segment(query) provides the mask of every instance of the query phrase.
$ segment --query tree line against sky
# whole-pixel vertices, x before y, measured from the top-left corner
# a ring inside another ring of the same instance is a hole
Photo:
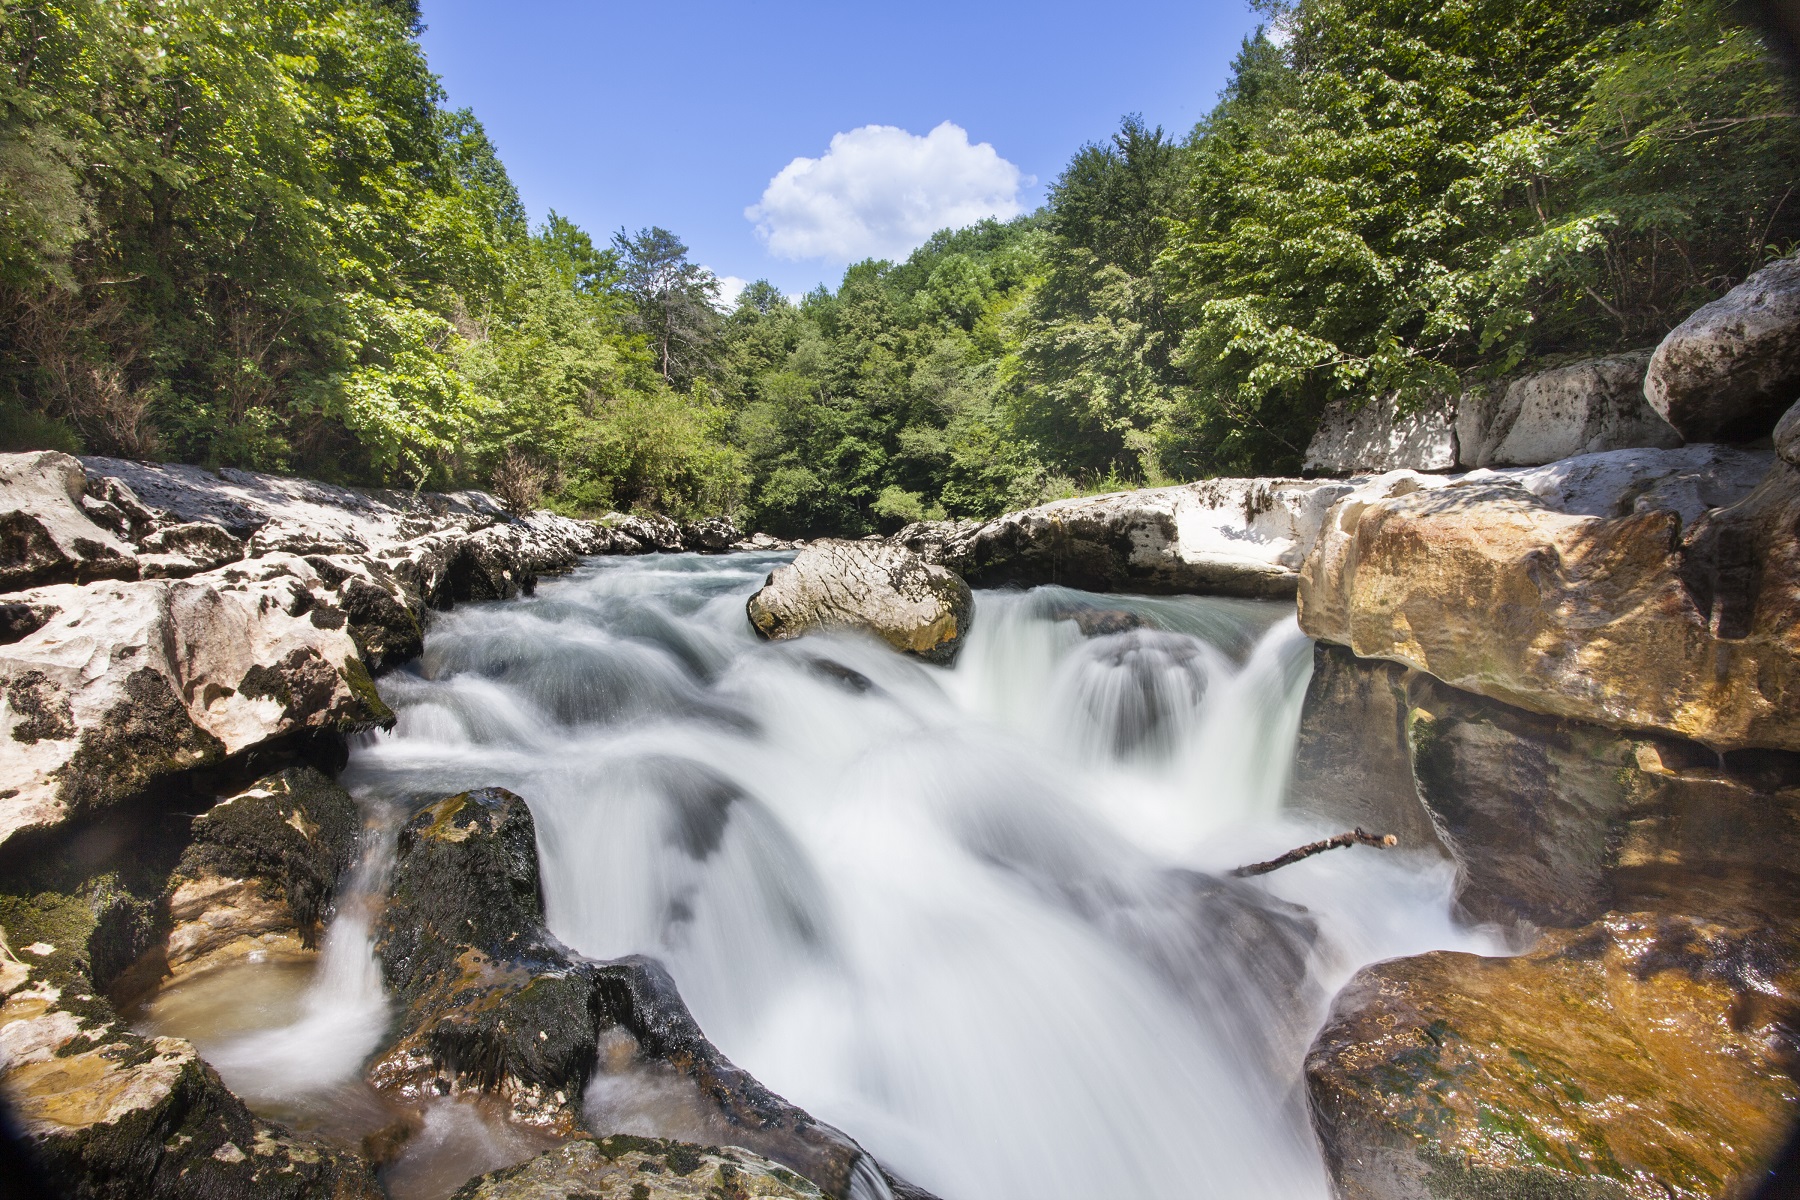
[[[1398,395],[1403,411],[1441,403],[1461,387],[1579,354],[1650,345],[1685,314],[1800,240],[1800,131],[1793,98],[1758,38],[1719,0],[1319,0],[1268,9],[1211,114],[1176,135],[1134,119],[1075,153],[1037,213],[939,233],[902,262],[864,261],[795,303],[759,281],[722,312],[716,282],[666,229],[595,237],[554,213],[535,230],[476,116],[450,108],[417,43],[419,12],[409,0],[6,0],[0,68],[0,448],[54,448],[295,472],[338,481],[411,487],[492,486],[517,506],[736,514],[743,524],[785,534],[860,534],[924,517],[977,517],[1059,496],[1212,475],[1293,472],[1328,401]]]

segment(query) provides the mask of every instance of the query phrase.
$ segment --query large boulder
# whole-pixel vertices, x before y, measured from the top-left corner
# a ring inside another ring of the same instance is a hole
[[[1719,299],[1701,307],[1668,334],[1656,350],[1645,379],[1644,393],[1651,406],[1687,439],[1694,441],[1751,441],[1767,435],[1782,412],[1800,396],[1800,256],[1771,263]]]
[[[1453,407],[1441,401],[1402,415],[1392,396],[1357,403],[1340,399],[1329,404],[1317,430],[1307,447],[1303,468],[1309,474],[1347,475],[1405,469],[1421,471],[1448,471],[1458,466],[1457,415]]]
[[[759,635],[769,640],[783,640],[822,630],[853,629],[873,633],[896,649],[931,662],[952,661],[968,629],[973,603],[969,586],[951,570],[929,564],[904,547],[888,543],[821,539],[804,548],[791,563],[776,569],[746,604],[750,622]]]
[[[21,454],[0,454],[0,592],[54,583],[83,583],[99,579],[137,579],[140,570],[134,552],[117,533],[96,523],[82,505],[88,480],[78,459],[58,452],[46,451]]]
[[[583,1125],[582,1096],[595,1071],[655,1072],[687,1089],[695,1100],[685,1119],[697,1123],[698,1140],[743,1146],[796,1172],[830,1195],[848,1195],[852,1178],[873,1168],[855,1142],[772,1093],[723,1057],[700,1032],[668,974],[652,960],[634,957],[603,964],[580,957],[545,929],[534,824],[524,800],[499,788],[445,797],[418,810],[401,833],[389,902],[375,931],[384,979],[401,1006],[391,1041],[368,1070],[373,1084],[408,1101],[459,1093],[482,1093],[503,1100],[515,1120],[571,1134]]]
[[[270,775],[225,798],[193,821],[190,841],[166,888],[170,928],[154,967],[178,977],[255,955],[259,960],[316,949],[340,881],[354,860],[362,818],[350,795],[312,767],[291,767]]]
[[[1620,913],[1579,930],[1553,935],[1523,957],[1496,959],[1443,951],[1366,967],[1339,995],[1305,1066],[1315,1124],[1339,1195],[1346,1200],[1463,1200],[1491,1196],[1575,1197],[1610,1200],[1749,1195],[1788,1134],[1795,1084],[1787,1073],[1785,1016],[1800,993],[1792,952],[1771,972],[1767,941],[1704,921]]]
[[[378,1200],[384,1193],[362,1160],[253,1116],[183,1039],[138,1036],[120,1021],[96,981],[95,966],[106,957],[110,907],[101,891],[78,894],[0,895],[0,1091],[24,1140],[56,1193],[102,1200],[213,1200],[226,1196],[270,1197],[274,1200]]]
[[[1749,746],[1800,750],[1800,538],[1800,470],[1779,462],[1751,494],[1727,509],[1711,510],[1685,531],[1681,513],[1660,507],[1603,517],[1560,512],[1512,479],[1481,477],[1377,500],[1347,499],[1334,508],[1308,558],[1299,591],[1300,624],[1313,637],[1419,669],[1457,687],[1535,711],[1620,728],[1664,731],[1723,750]]]
[[[822,1193],[811,1182],[778,1165],[744,1150],[622,1135],[576,1139],[520,1165],[489,1173],[465,1184],[451,1200],[562,1200],[577,1196],[594,1200],[680,1200],[723,1197],[739,1200],[764,1197],[779,1200],[822,1200]]]
[[[328,594],[316,570],[304,560],[279,555],[184,579],[51,586],[14,597],[48,614],[32,633],[0,649],[0,684],[7,700],[0,722],[10,749],[0,760],[0,844],[28,829],[42,829],[114,803],[157,783],[258,747],[314,734],[355,732],[391,722],[392,716],[376,692],[341,609],[320,601]]]
[[[1299,569],[1329,507],[1354,489],[1348,483],[1286,479],[1214,479],[1181,485],[1065,500],[1002,516],[970,529],[953,529],[936,557],[976,586],[1061,584],[1086,590],[1217,594],[1285,599],[1293,594]],[[901,535],[924,542],[930,527],[912,526]]]
[[[1682,436],[1644,400],[1643,382],[1650,355],[1648,350],[1571,363],[1516,379],[1501,387],[1470,389],[1460,398],[1455,420],[1458,463],[1465,467],[1538,465],[1587,454],[1631,448],[1674,448],[1683,444]]]

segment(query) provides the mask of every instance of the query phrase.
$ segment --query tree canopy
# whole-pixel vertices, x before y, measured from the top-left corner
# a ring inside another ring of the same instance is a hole
[[[1800,242],[1800,132],[1792,97],[1758,37],[1717,0],[1309,0],[1269,8],[1211,113],[1192,130],[1171,134],[1136,117],[1074,153],[1037,214],[937,233],[904,261],[854,263],[836,286],[793,299],[758,281],[723,312],[716,281],[668,229],[620,230],[604,244],[554,212],[535,229],[477,116],[450,108],[419,47],[417,5],[376,0],[6,0],[0,50],[0,448],[49,447],[300,472],[345,482],[493,486],[517,506],[731,513],[780,534],[863,533],[930,516],[975,517],[1065,494],[1222,473],[1293,471],[1327,402],[1396,395],[1405,409],[1440,403],[1464,384],[1578,354],[1651,344],[1688,311]]]

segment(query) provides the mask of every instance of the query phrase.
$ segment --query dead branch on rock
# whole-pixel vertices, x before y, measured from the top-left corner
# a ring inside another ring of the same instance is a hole
[[[1323,852],[1356,844],[1385,848],[1397,845],[1397,836],[1390,834],[1370,834],[1360,828],[1288,851],[1275,859],[1239,867],[1230,873],[1237,878],[1262,875]]]

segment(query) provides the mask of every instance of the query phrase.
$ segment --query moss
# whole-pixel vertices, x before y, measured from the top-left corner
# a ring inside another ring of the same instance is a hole
[[[75,730],[71,703],[66,695],[62,695],[42,671],[31,670],[14,677],[7,686],[5,695],[8,704],[17,718],[11,733],[13,740],[26,744],[33,744],[40,740],[65,740],[74,736]]]
[[[219,740],[195,726],[164,675],[144,667],[125,679],[122,699],[105,713],[98,725],[82,734],[75,753],[57,772],[60,799],[78,814],[129,796],[156,780],[225,759],[225,748]]]
[[[346,660],[340,672],[345,683],[357,701],[364,715],[340,722],[343,732],[358,732],[374,727],[391,728],[396,720],[395,714],[382,698],[367,668],[359,658],[351,657]]]

